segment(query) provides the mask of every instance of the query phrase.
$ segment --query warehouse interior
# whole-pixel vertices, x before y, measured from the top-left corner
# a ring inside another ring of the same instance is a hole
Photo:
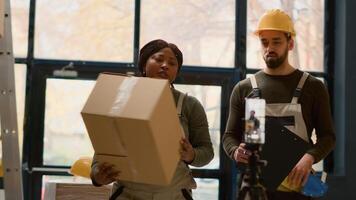
[[[2,66],[9,66],[9,71],[0,70],[2,98],[6,98],[6,91],[15,91],[14,96],[9,97],[11,101],[0,100],[1,110],[2,170],[0,180],[0,199],[16,199],[35,200],[56,198],[48,196],[49,185],[57,183],[80,183],[84,185],[91,185],[90,179],[76,176],[69,172],[74,163],[80,158],[90,158],[94,151],[80,114],[99,74],[103,72],[123,73],[133,75],[138,74],[137,66],[139,49],[148,42],[154,39],[161,38],[176,44],[182,49],[184,56],[183,66],[175,82],[175,88],[194,96],[202,103],[208,118],[210,135],[214,150],[214,158],[208,165],[191,169],[199,187],[193,193],[193,198],[199,200],[231,200],[237,198],[237,185],[239,174],[235,164],[226,154],[222,147],[221,138],[224,132],[228,116],[230,95],[235,84],[263,68],[264,64],[259,51],[259,41],[253,33],[254,28],[261,14],[268,9],[279,8],[284,10],[292,16],[297,34],[296,47],[290,56],[293,66],[321,79],[327,87],[330,97],[330,104],[336,132],[336,146],[329,156],[314,166],[318,170],[327,172],[328,191],[322,199],[355,199],[356,157],[351,155],[356,151],[355,120],[352,113],[356,112],[356,95],[354,85],[356,85],[356,61],[353,57],[356,53],[356,27],[353,21],[355,16],[356,2],[349,0],[275,0],[271,1],[255,0],[209,0],[203,1],[127,0],[2,0],[5,12],[4,38],[0,38],[1,53],[0,57]],[[14,120],[17,127],[13,127],[13,132],[8,133],[7,118]],[[8,89],[4,86],[11,82],[15,88]],[[109,188],[100,188],[107,192]]]

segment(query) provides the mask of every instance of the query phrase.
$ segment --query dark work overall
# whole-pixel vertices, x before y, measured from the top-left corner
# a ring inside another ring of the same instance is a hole
[[[309,144],[309,138],[307,133],[307,129],[303,118],[301,104],[298,103],[298,100],[305,82],[308,77],[308,73],[304,73],[299,82],[295,90],[294,95],[290,103],[278,103],[266,104],[266,139],[268,136],[268,128],[275,130],[281,131],[280,135],[284,131],[288,131],[296,135],[301,138]],[[289,199],[287,200],[298,199],[312,199],[301,194],[296,192],[286,192],[276,191],[272,192],[268,191],[268,199],[270,200]],[[253,94],[252,98],[261,98],[261,92],[257,84],[255,76],[254,75],[250,77],[250,81],[253,89]],[[283,187],[282,185],[278,188]]]

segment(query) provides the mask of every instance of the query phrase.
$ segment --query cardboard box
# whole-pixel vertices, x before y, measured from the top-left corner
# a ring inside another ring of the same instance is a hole
[[[120,172],[120,180],[159,185],[168,185],[172,178],[176,169],[179,158],[179,150],[180,146],[179,141],[183,134],[179,121],[175,104],[172,93],[167,80],[138,77],[128,77],[109,74],[100,74],[97,80],[96,84],[85,105],[81,113],[90,137],[92,144],[97,155],[98,160],[114,164]]]
[[[107,185],[102,187],[96,187],[94,186],[90,183],[74,183],[58,182],[52,181],[50,182],[46,182],[45,185],[44,196],[43,200],[75,200],[79,199],[92,200],[105,199],[109,199],[111,191],[111,185]]]

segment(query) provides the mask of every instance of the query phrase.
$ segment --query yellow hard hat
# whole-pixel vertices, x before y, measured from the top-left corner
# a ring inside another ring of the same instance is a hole
[[[260,31],[267,30],[274,30],[289,33],[294,37],[296,34],[292,20],[288,14],[287,14],[283,11],[279,9],[274,9],[267,11],[260,19],[257,30],[255,32],[256,35],[259,35]]]
[[[91,166],[92,162],[92,158],[90,157],[80,157],[79,159],[75,161],[75,162],[72,166],[69,172],[71,174],[77,176],[85,177],[86,178],[90,178]]]

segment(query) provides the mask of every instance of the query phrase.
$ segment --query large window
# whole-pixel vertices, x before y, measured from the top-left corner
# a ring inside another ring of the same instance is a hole
[[[47,79],[46,88],[45,120],[44,139],[44,148],[43,161],[44,165],[70,165],[81,156],[93,156],[93,149],[82,119],[80,113],[95,83],[94,81],[59,79]],[[195,97],[201,102],[206,111],[209,124],[209,129],[213,144],[215,156],[213,161],[208,165],[203,168],[218,169],[219,167],[220,124],[220,112],[221,92],[220,87],[214,86],[176,85],[176,88]]]
[[[235,27],[235,1],[231,0],[210,0],[196,1],[192,0],[180,1],[152,0],[141,0],[141,21],[140,25],[141,29],[140,42],[144,44],[151,40],[158,38],[163,38],[178,45],[183,51],[185,65],[222,67],[234,67]]]
[[[80,113],[95,83],[94,81],[73,80],[59,79],[47,79],[45,113],[44,145],[43,162],[44,165],[71,166],[80,156],[93,156],[93,149],[82,119]]]
[[[220,145],[220,123],[221,93],[221,88],[217,86],[210,86],[188,85],[180,85],[176,84],[175,88],[181,91],[197,98],[202,104],[206,112],[209,125],[209,130],[211,139],[213,144],[214,152],[214,159],[207,165],[202,168],[215,169],[219,168],[220,157],[219,153]]]
[[[35,47],[35,57],[40,58],[76,60],[109,61],[133,62],[133,15],[134,1],[130,0],[37,0]]]
[[[71,166],[80,156],[93,156],[93,149],[82,119],[80,113],[90,93],[94,86],[95,81],[76,80],[52,78],[46,81],[45,125],[44,134],[44,143],[43,164],[46,166]],[[213,160],[210,164],[203,167],[209,169],[219,169],[220,125],[220,113],[221,91],[220,87],[216,86],[180,85],[176,85],[177,89],[188,94],[196,97],[202,104],[206,111],[209,124],[209,129],[214,149],[215,156]],[[196,179],[204,188],[195,191],[194,195],[201,197],[208,194],[215,194],[212,196],[217,196],[218,192],[218,181],[207,179]]]

